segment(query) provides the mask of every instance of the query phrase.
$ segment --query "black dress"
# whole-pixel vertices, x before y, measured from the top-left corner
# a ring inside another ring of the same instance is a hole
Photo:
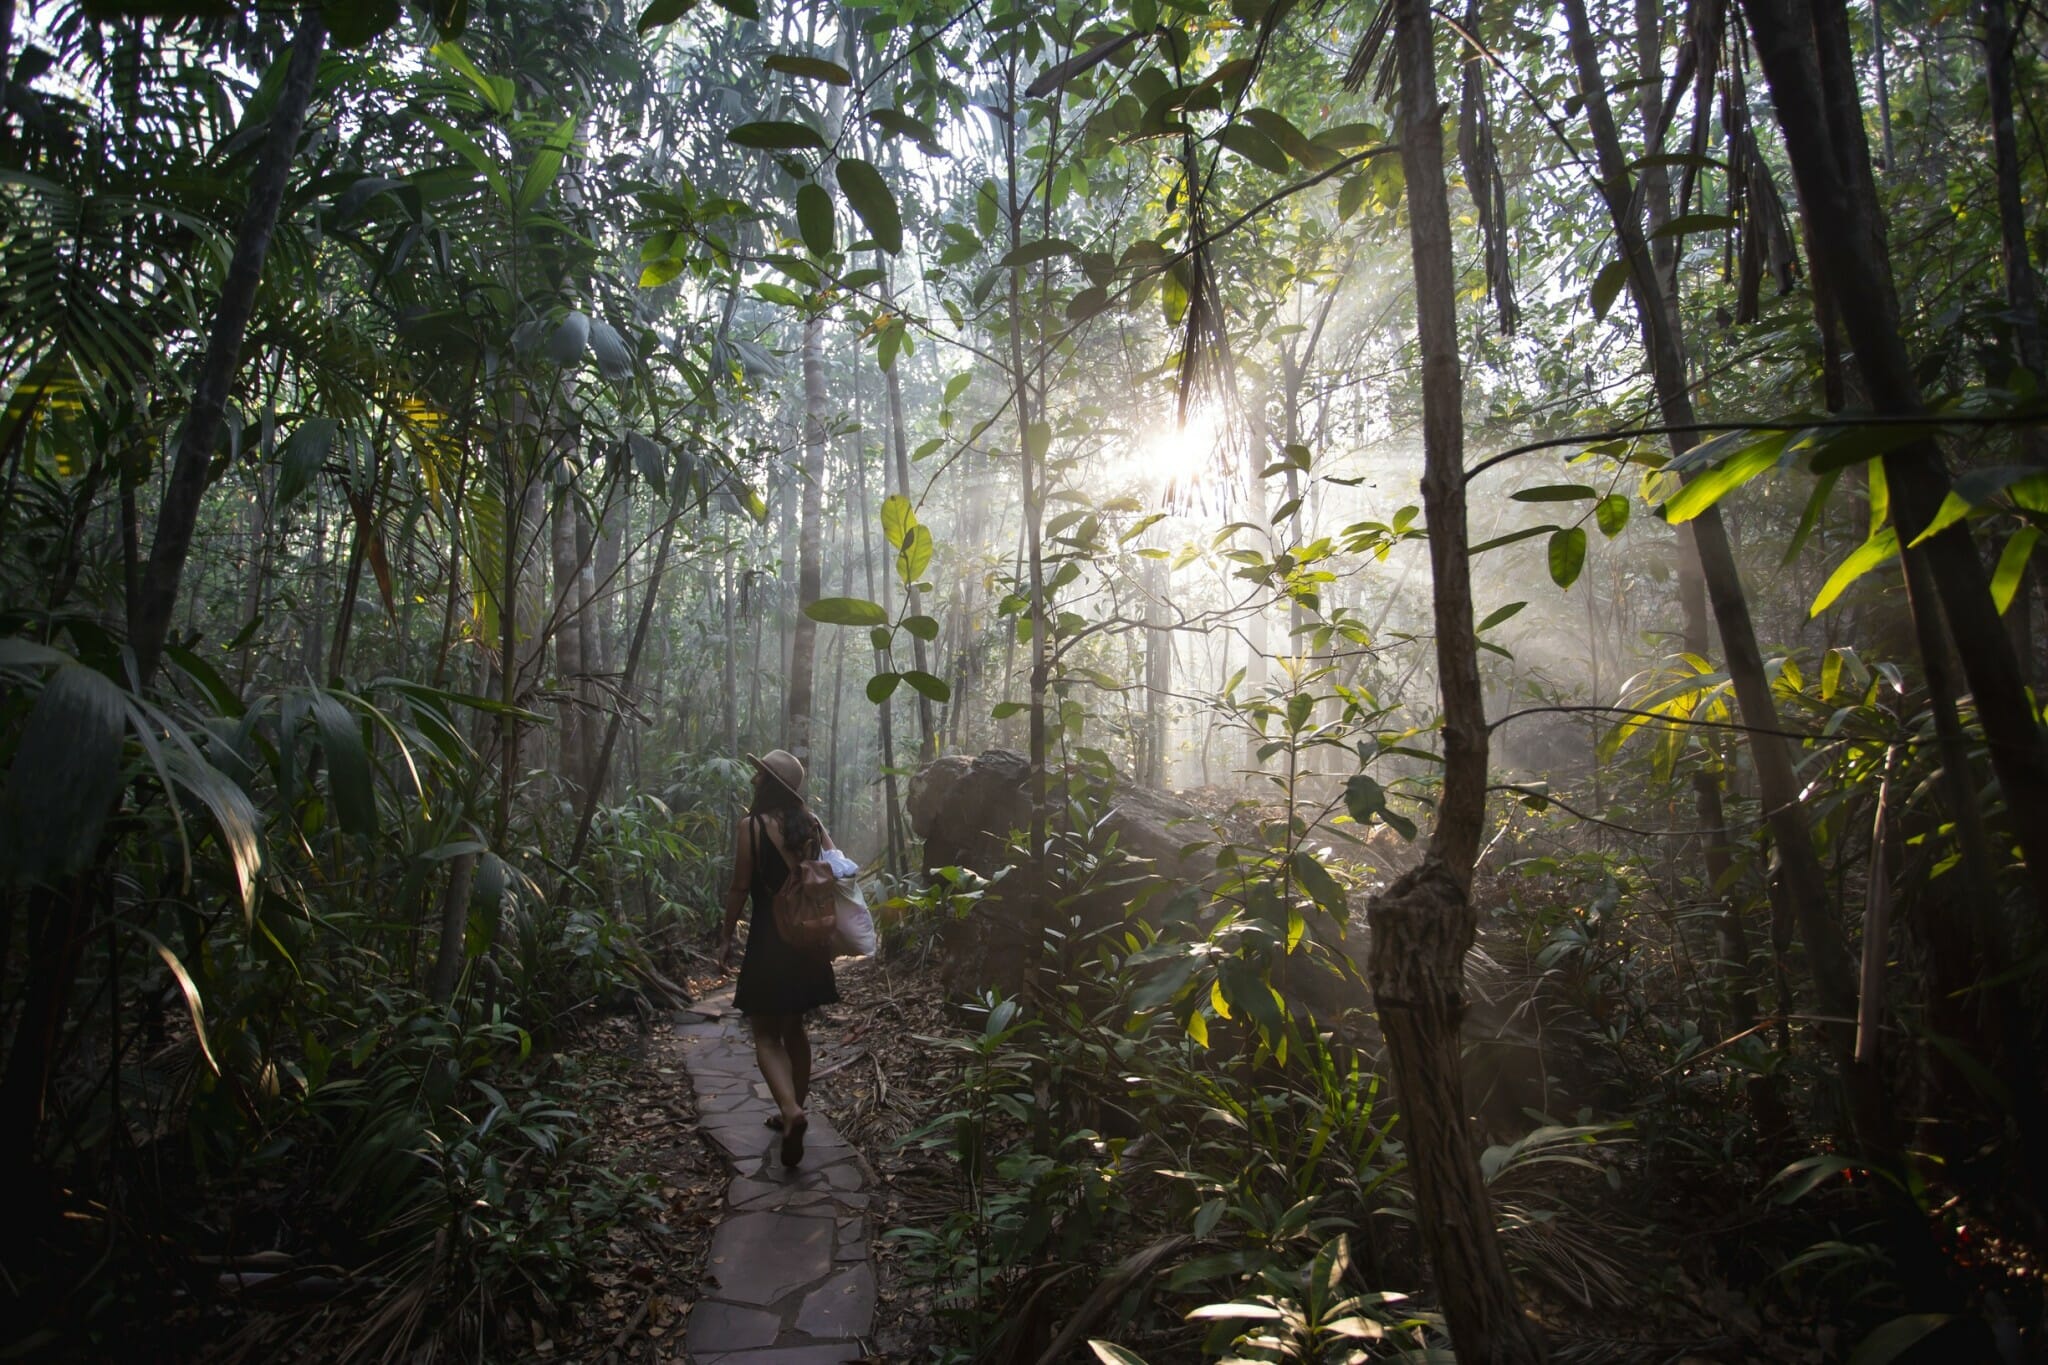
[[[750,929],[734,997],[734,1008],[746,1015],[799,1015],[839,1000],[831,960],[824,954],[799,953],[788,946],[778,934],[771,902],[788,877],[788,865],[764,831],[757,816],[744,824],[745,836],[753,840]]]

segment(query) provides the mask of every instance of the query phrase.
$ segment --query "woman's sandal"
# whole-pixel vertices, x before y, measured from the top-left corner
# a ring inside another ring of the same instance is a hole
[[[781,1162],[787,1167],[794,1167],[801,1162],[804,1150],[803,1140],[808,1126],[807,1116],[800,1114],[793,1122],[784,1128],[780,1149]]]

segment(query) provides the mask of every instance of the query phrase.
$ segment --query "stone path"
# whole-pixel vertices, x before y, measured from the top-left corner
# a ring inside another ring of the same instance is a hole
[[[685,1359],[698,1365],[835,1365],[867,1357],[876,1304],[876,1279],[869,1258],[868,1210],[873,1173],[821,1112],[811,1111],[801,1166],[785,1169],[778,1156],[780,1135],[764,1125],[774,1108],[756,1067],[753,1046],[727,991],[705,998],[686,1013],[679,1028],[702,1127],[735,1171],[707,1258],[707,1279],[689,1316],[684,1342]]]

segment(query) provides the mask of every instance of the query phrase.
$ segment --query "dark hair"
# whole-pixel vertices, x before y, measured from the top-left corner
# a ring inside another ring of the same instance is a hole
[[[802,798],[765,770],[757,770],[754,797],[747,814],[755,818],[771,814],[781,815],[783,843],[796,861],[812,860],[820,855],[823,843],[823,827],[807,807]]]

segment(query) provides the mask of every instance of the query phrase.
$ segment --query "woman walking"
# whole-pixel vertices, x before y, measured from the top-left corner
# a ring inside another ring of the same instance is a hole
[[[743,907],[752,899],[751,927],[734,997],[734,1008],[746,1016],[753,1034],[758,1066],[780,1113],[769,1122],[782,1130],[781,1159],[789,1167],[801,1162],[807,1119],[804,1109],[810,1083],[811,1051],[804,1024],[804,1013],[839,1000],[829,954],[797,951],[778,934],[772,902],[793,868],[833,847],[830,837],[803,799],[805,768],[795,756],[779,748],[759,758],[748,756],[756,769],[750,810],[737,829],[734,874],[726,898],[719,950],[720,963],[727,966]]]

